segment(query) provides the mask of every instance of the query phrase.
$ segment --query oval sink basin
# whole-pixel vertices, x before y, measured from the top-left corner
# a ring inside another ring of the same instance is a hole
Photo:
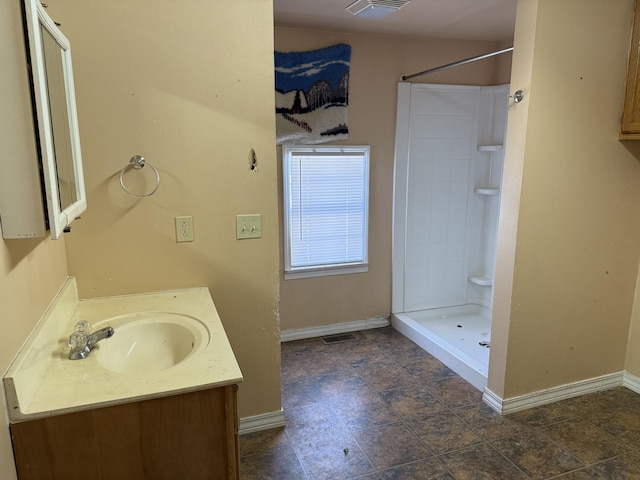
[[[104,368],[117,373],[148,373],[159,372],[174,367],[203,349],[209,342],[209,333],[206,327],[194,317],[174,313],[154,312],[143,312],[111,318],[95,325],[95,329],[110,325],[116,330],[112,337],[100,341],[94,348],[91,355],[96,357],[97,362]]]

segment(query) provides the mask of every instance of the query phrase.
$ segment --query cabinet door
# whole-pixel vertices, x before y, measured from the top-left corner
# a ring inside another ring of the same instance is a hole
[[[236,386],[228,386],[203,391],[67,414],[14,424],[11,427],[19,480],[46,480],[50,479],[85,480],[226,480],[238,478]]]
[[[640,77],[639,73],[640,65],[640,16],[638,13],[638,4],[636,1],[636,6],[633,25],[626,85],[625,97],[620,136],[620,140],[640,140]]]

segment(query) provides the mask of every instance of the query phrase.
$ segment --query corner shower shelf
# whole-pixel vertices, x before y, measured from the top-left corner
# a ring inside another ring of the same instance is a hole
[[[495,151],[499,151],[503,149],[503,145],[481,145],[477,147],[478,151],[487,151],[491,152]]]
[[[485,276],[477,275],[472,275],[468,277],[468,281],[476,285],[483,286],[492,286],[493,282],[493,279],[489,277]]]
[[[499,189],[495,188],[483,188],[477,187],[473,189],[476,194],[485,195],[498,195],[499,193]]]

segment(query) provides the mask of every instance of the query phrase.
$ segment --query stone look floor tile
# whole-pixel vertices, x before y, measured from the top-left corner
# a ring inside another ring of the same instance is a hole
[[[306,370],[309,375],[317,375],[339,371],[347,372],[351,370],[340,357],[333,352],[329,351],[315,351],[310,354],[302,356],[298,354],[297,363]]]
[[[299,460],[293,447],[287,443],[277,448],[268,450],[263,453],[257,453],[249,455],[241,455],[240,476],[242,480],[283,480],[288,479],[295,480],[311,480]]]
[[[446,452],[463,448],[484,441],[451,411],[446,410],[425,416],[421,419],[408,423],[410,428],[429,448],[436,455]]]
[[[380,471],[380,479],[385,480],[456,480],[442,463],[437,458],[429,458],[425,460],[421,460],[408,464],[386,470]]]
[[[433,382],[423,383],[430,392],[450,408],[478,403],[482,401],[482,393],[460,377],[456,376],[451,378],[441,379]]]
[[[320,391],[314,379],[310,377],[301,377],[290,383],[282,383],[282,404],[285,410],[302,406],[316,403],[320,393]]]
[[[396,422],[400,419],[387,404],[378,396],[373,396],[369,398],[363,398],[362,401],[354,401],[351,397],[344,400],[337,400],[331,403],[330,407],[336,416],[351,430],[361,430],[367,428],[388,424]]]
[[[535,408],[504,417],[498,414],[482,402],[482,394],[408,339],[389,327],[356,333],[357,341],[326,345],[318,338],[282,343],[282,398],[286,427],[240,436],[241,480],[464,480],[468,479],[609,480],[640,479],[640,396],[624,388],[618,388]]]
[[[356,365],[364,363],[368,363],[378,361],[394,361],[374,342],[359,341],[361,342],[348,342],[337,344],[332,346],[331,352],[338,355],[345,364],[352,365]]]
[[[583,419],[573,419],[546,427],[539,430],[548,436],[568,451],[579,460],[591,464],[628,452],[630,447],[626,446],[619,440]]]
[[[463,420],[484,439],[493,440],[514,435],[531,429],[530,426],[510,416],[502,416],[483,403],[479,403],[454,409],[454,413]]]
[[[294,358],[290,360],[282,360],[281,369],[281,380],[282,384],[293,383],[306,378],[309,376],[308,373],[302,365]]]
[[[556,402],[551,404],[544,405],[511,414],[508,417],[517,421],[526,423],[534,427],[540,427],[567,420],[576,417],[576,414],[569,409]]]
[[[426,383],[434,381],[457,376],[455,372],[442,363],[432,357],[425,357],[414,362],[408,363],[404,366],[405,371],[422,383]]]
[[[356,439],[364,452],[372,462],[376,468],[381,469],[389,468],[429,457],[431,453],[425,445],[402,423],[396,423],[354,433]]]
[[[508,438],[493,443],[494,448],[533,479],[543,479],[572,471],[585,466],[583,462],[579,461],[542,434],[535,431],[527,431],[527,432]]]
[[[354,439],[350,436],[338,436],[331,438],[325,438],[323,443],[315,443],[309,448],[298,448],[298,454],[301,463],[313,479],[330,479],[334,480],[349,479],[365,474],[374,473],[375,469]]]
[[[611,408],[605,412],[601,412],[591,420],[593,424],[622,441],[632,443],[640,447],[640,403],[627,403],[616,409]]]
[[[599,475],[591,469],[588,468],[557,477],[552,480],[603,480],[603,477]]]
[[[483,444],[443,455],[441,459],[457,480],[524,480],[529,478],[515,466],[487,444]]]
[[[381,476],[377,473],[372,473],[370,474],[364,475],[362,476],[354,477],[353,480],[380,480]]]
[[[403,368],[392,362],[380,362],[371,364],[354,366],[354,369],[369,385],[377,391],[381,391],[385,390],[414,384],[415,380],[406,373]]]
[[[413,384],[412,386],[386,390],[380,393],[380,397],[389,405],[393,412],[406,421],[409,421],[416,418],[420,418],[428,414],[438,412],[446,409],[443,403],[423,388]]]
[[[566,407],[574,413],[580,416],[589,415],[587,416],[595,415],[608,410],[614,405],[608,398],[600,393],[593,393],[564,400],[558,403],[560,405]]]
[[[292,409],[286,409],[284,412],[286,425],[285,430],[286,434],[290,437],[294,435],[307,436],[313,436],[328,429],[336,431],[346,430],[342,423],[333,415],[331,410],[327,404],[318,403],[313,405]]]
[[[610,480],[616,480],[620,479],[631,480],[640,480],[640,453],[636,452],[628,453],[603,462],[599,463],[592,467],[594,471],[598,473],[604,478]]]
[[[600,395],[608,400],[620,405],[627,404],[636,404],[640,403],[640,395],[639,395],[628,389],[623,387],[619,387],[601,392],[600,391]]]
[[[348,394],[354,394],[354,392],[362,392],[362,394],[370,393],[371,389],[369,386],[354,370],[349,371],[343,371],[323,374],[314,377],[315,382],[318,387],[318,396],[316,401],[328,401],[341,398]]]
[[[240,438],[240,455],[243,456],[268,453],[279,449],[290,447],[284,428],[279,428],[242,435]]]

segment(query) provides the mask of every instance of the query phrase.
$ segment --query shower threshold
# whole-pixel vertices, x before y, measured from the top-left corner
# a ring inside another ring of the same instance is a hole
[[[481,391],[485,389],[487,382],[491,320],[491,311],[483,306],[471,304],[466,305],[392,314],[392,324],[394,328],[439,360]]]

